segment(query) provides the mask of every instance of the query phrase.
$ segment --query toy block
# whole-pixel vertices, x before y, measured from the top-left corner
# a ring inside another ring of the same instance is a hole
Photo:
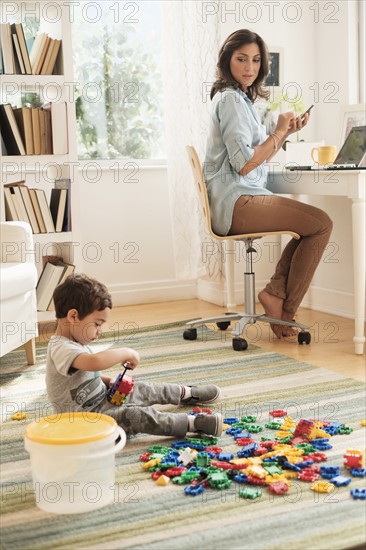
[[[170,482],[170,478],[168,476],[164,475],[160,475],[156,481],[156,484],[160,486],[165,486],[169,484]]]

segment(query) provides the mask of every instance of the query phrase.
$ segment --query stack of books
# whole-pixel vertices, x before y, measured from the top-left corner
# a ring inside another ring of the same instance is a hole
[[[59,102],[57,103],[48,103],[39,108],[23,107],[15,108],[9,103],[0,105],[0,121],[1,135],[3,143],[3,149],[2,154],[7,155],[33,155],[56,154],[68,154],[68,146],[67,102]]]
[[[55,69],[61,45],[61,40],[51,38],[47,33],[40,32],[35,38],[26,41],[22,23],[0,23],[0,30],[1,45],[0,58],[0,74],[52,75]]]
[[[55,186],[51,191],[50,203],[48,204],[45,191],[41,189],[33,188],[28,188],[24,180],[4,185],[5,211],[7,221],[23,221],[27,222],[31,225],[33,233],[49,233],[71,231],[71,179],[65,179],[55,180]]]
[[[44,262],[44,266],[36,287],[37,303],[37,311],[45,311],[54,310],[53,295],[55,288],[59,285],[75,270],[75,266],[70,263],[64,262],[62,258],[57,256],[46,256],[43,258]]]

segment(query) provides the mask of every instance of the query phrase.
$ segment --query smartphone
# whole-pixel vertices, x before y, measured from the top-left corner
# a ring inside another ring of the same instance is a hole
[[[307,113],[309,113],[314,106],[314,104],[312,105],[302,114],[301,115],[301,119],[303,119]]]

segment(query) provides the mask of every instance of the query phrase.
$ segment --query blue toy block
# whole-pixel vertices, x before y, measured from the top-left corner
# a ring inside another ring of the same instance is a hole
[[[227,452],[223,452],[218,455],[218,460],[222,461],[226,461],[228,462],[234,458],[234,454]]]
[[[333,477],[329,481],[339,487],[341,486],[345,486],[349,485],[352,480],[352,478],[349,478],[341,475],[337,475],[339,476]]]
[[[301,468],[305,468],[313,464],[315,462],[312,460],[308,460],[300,463],[297,463],[297,466]]]
[[[236,481],[238,483],[246,483],[247,481],[247,475],[242,473],[238,474],[237,473],[234,477],[234,481]]]
[[[366,477],[366,470],[364,467],[363,469],[357,468],[353,468],[350,470],[350,474],[355,477],[362,477],[360,478]]]
[[[338,466],[321,466],[320,469],[320,474],[322,478],[329,479],[329,480],[335,477],[340,475],[340,467]]]
[[[228,418],[224,418],[223,423],[226,424],[234,424],[239,422],[239,419],[235,417],[226,417]]]
[[[258,446],[256,443],[255,443],[244,446],[240,451],[237,452],[237,456],[240,458],[247,458],[251,456],[254,456],[254,452]]]
[[[184,488],[185,495],[196,496],[199,494],[204,492],[204,488],[203,485],[199,484],[201,485],[190,485]]]
[[[292,471],[300,472],[302,471],[301,467],[297,464],[293,464],[288,462],[289,461],[284,461],[283,463],[283,467],[287,469],[294,470]]]
[[[355,499],[359,499],[364,500],[366,499],[366,489],[359,489],[355,488],[350,491],[351,496]]]

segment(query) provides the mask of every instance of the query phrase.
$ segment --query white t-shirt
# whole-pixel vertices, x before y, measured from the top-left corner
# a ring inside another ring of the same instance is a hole
[[[67,338],[58,336],[52,336],[49,343],[47,352],[46,383],[48,398],[55,408],[55,412],[81,411],[93,411],[105,401],[107,389],[100,376],[100,372],[80,370],[73,368],[72,364],[76,357],[81,354],[93,354],[91,348],[80,344]]]

